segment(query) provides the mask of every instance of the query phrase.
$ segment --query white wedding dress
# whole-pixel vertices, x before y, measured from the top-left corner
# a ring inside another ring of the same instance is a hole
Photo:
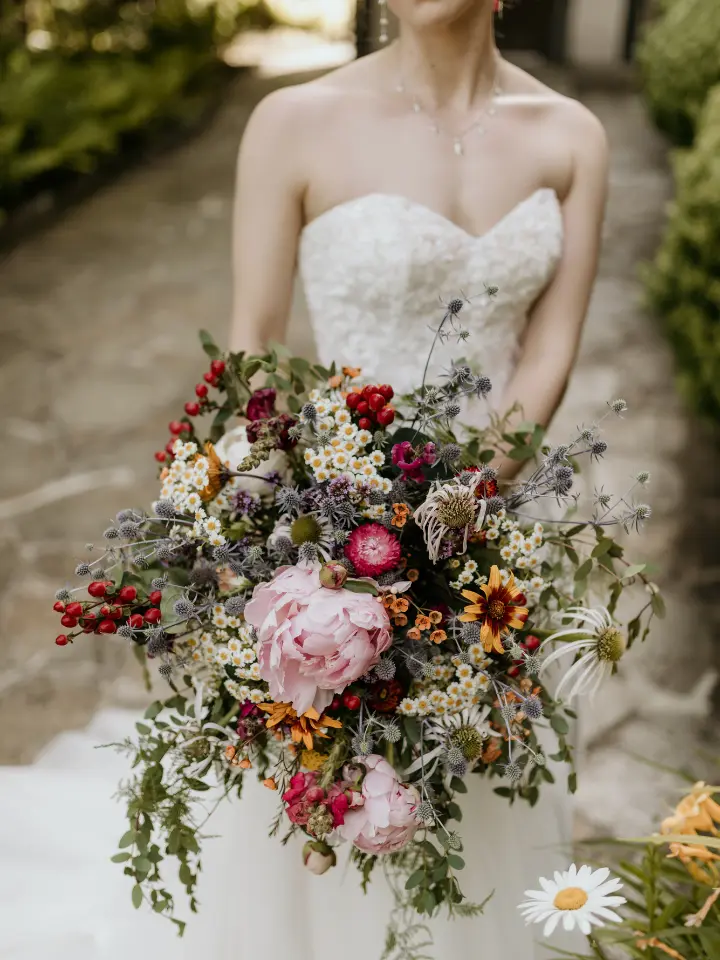
[[[368,895],[362,896],[356,871],[341,858],[338,867],[317,878],[301,866],[299,843],[285,848],[265,835],[278,798],[252,781],[242,802],[223,803],[210,823],[199,896],[200,915],[189,917],[179,890],[178,913],[189,920],[186,936],[180,941],[169,923],[130,904],[129,880],[108,859],[125,828],[122,805],[111,799],[117,781],[127,773],[126,761],[111,751],[95,751],[92,746],[131,734],[135,717],[124,711],[103,711],[85,732],[59,736],[32,767],[0,770],[0,959],[5,960],[118,960],[255,960],[380,960],[392,900],[379,870]],[[499,396],[512,371],[529,308],[550,280],[561,256],[563,236],[560,205],[554,191],[538,190],[481,237],[474,237],[429,208],[396,195],[371,194],[333,208],[305,227],[301,241],[300,269],[320,359],[362,367],[365,376],[404,392],[419,382],[432,335],[445,310],[439,301],[468,296],[461,318],[471,335],[461,352],[493,379],[493,396]],[[527,887],[537,887],[537,877],[569,862],[573,810],[565,790],[565,770],[558,770],[556,786],[547,785],[540,802],[532,811],[525,803],[510,807],[493,793],[493,784],[471,776],[461,831],[467,867],[460,876],[467,895],[477,902],[496,890],[482,918],[432,922],[436,960],[539,960],[546,955],[536,928],[526,928],[515,909]],[[440,351],[434,369],[440,372],[457,350],[453,345]],[[485,284],[499,288],[493,299],[482,294]]]

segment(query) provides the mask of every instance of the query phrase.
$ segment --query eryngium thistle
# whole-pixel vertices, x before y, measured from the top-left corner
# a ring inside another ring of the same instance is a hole
[[[301,409],[301,415],[303,419],[310,423],[315,423],[317,416],[317,411],[315,406],[311,402],[306,402]]]
[[[558,446],[550,450],[546,456],[545,463],[549,466],[553,467],[566,462],[569,449],[568,445],[558,445]]]
[[[591,458],[600,459],[604,455],[607,450],[608,446],[606,442],[602,440],[597,440],[592,444],[590,452],[591,454]]]
[[[296,487],[290,486],[282,486],[276,492],[275,499],[277,505],[282,512],[290,514],[296,513],[300,511],[302,505],[302,501],[300,493]]]
[[[316,545],[310,542],[305,542],[299,547],[298,558],[301,563],[311,564],[317,561],[318,557],[318,553]]]
[[[468,645],[478,642],[480,637],[480,626],[475,621],[470,623],[465,623],[462,628],[461,633],[462,642]]]
[[[443,412],[447,419],[454,419],[461,414],[461,406],[456,402],[452,401],[447,403],[445,407]]]
[[[450,747],[445,756],[445,762],[449,772],[454,776],[462,778],[467,774],[468,765],[462,750],[458,747]]]
[[[149,656],[154,657],[167,652],[170,648],[172,644],[172,639],[161,631],[157,631],[151,635],[146,646],[146,650]]]
[[[155,553],[158,560],[162,562],[168,562],[172,560],[175,554],[175,546],[174,542],[170,540],[167,540],[160,543],[156,546]]]
[[[63,602],[66,602],[70,600],[72,596],[70,592],[67,588],[61,588],[56,591],[55,596],[56,600]]]
[[[167,680],[169,680],[172,675],[173,669],[172,665],[169,663],[164,663],[160,665],[158,671],[160,676]]]
[[[80,577],[87,577],[92,576],[92,570],[89,564],[81,562],[76,566],[75,570],[75,574]]]
[[[150,563],[145,555],[139,555],[133,558],[133,563],[136,568],[144,570],[149,569]]]
[[[205,559],[199,559],[196,563],[191,572],[191,583],[195,586],[200,588],[218,584],[218,574],[215,564]]]
[[[522,709],[530,721],[534,721],[540,719],[543,714],[543,705],[541,699],[536,695],[531,695],[525,699],[522,705]]]
[[[501,496],[497,495],[487,499],[486,504],[486,511],[488,515],[494,515],[500,512],[505,506],[505,498]]]
[[[641,524],[651,518],[652,510],[650,506],[646,504],[638,504],[633,507],[632,513],[629,519],[628,526],[638,530]]]
[[[106,570],[102,567],[97,567],[93,572],[93,576],[95,580],[104,580],[108,578]]]
[[[492,381],[486,376],[478,376],[475,380],[473,386],[475,395],[479,398],[485,397],[492,391]]]
[[[351,749],[356,756],[366,756],[371,753],[374,746],[374,741],[372,737],[366,733],[358,734],[351,740]]]
[[[389,743],[397,743],[401,738],[401,731],[399,725],[394,721],[388,721],[383,728],[382,733],[383,738]]]
[[[134,636],[134,631],[132,627],[127,624],[123,624],[117,628],[117,635],[127,639],[132,639]]]
[[[126,521],[134,519],[135,513],[132,509],[127,509],[119,511],[116,515],[116,523],[121,524]]]
[[[553,490],[560,496],[564,496],[569,492],[573,485],[574,477],[574,472],[572,467],[568,466],[557,466],[554,471],[552,479]]]
[[[369,492],[367,499],[369,503],[374,506],[378,506],[384,503],[386,496],[381,490],[373,489]]]
[[[448,443],[441,448],[438,455],[439,461],[445,465],[450,466],[458,461],[462,453],[461,447],[457,444],[452,443]]]
[[[252,545],[247,551],[245,558],[247,564],[252,565],[257,563],[262,560],[263,554],[262,548],[258,545]]]
[[[628,407],[627,403],[624,399],[618,398],[610,403],[610,408],[616,415],[620,416],[627,411]]]
[[[187,597],[182,597],[176,601],[173,608],[175,615],[183,619],[189,619],[195,612],[195,605]]]
[[[522,779],[523,769],[521,765],[516,761],[511,761],[505,765],[504,772],[505,777],[514,785]]]
[[[636,482],[643,486],[647,484],[650,480],[650,473],[646,471],[642,471],[636,475]]]
[[[168,580],[167,576],[166,575],[154,578],[151,582],[151,590],[155,591],[157,590],[161,591],[167,586]]]
[[[523,665],[526,672],[529,676],[537,676],[542,665],[542,658],[534,654],[526,654]]]
[[[415,814],[416,820],[421,823],[432,823],[435,819],[435,814],[433,806],[431,802],[427,800],[423,800],[418,805]]]
[[[502,705],[500,709],[501,716],[506,723],[510,723],[515,720],[517,713],[517,707],[513,704],[505,702]]]
[[[110,526],[103,532],[103,536],[105,540],[117,539],[119,535],[118,529],[114,526]]]
[[[375,673],[378,678],[386,681],[394,678],[396,671],[396,665],[390,658],[383,658],[375,665]]]
[[[135,539],[140,528],[139,524],[131,520],[127,520],[120,524],[118,529],[119,535],[126,539]]]
[[[247,602],[246,598],[243,596],[238,595],[230,597],[226,600],[224,605],[225,611],[229,616],[237,616],[243,613]]]
[[[154,506],[156,516],[165,519],[173,519],[177,514],[176,508],[170,500],[164,499],[157,501]]]

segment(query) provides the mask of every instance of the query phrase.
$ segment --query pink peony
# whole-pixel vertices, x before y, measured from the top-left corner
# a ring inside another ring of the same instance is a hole
[[[390,570],[397,566],[401,558],[401,548],[398,539],[383,526],[375,522],[357,527],[351,534],[345,547],[345,554],[352,563],[358,575],[372,577],[377,576]]]
[[[392,642],[389,619],[386,610],[373,596],[343,590],[329,590],[321,585],[317,567],[281,567],[270,582],[256,586],[251,600],[245,608],[245,619],[256,631],[258,638],[258,655],[261,677],[269,683],[271,697],[277,702],[290,702],[299,716],[312,707],[321,713],[331,702],[334,694],[342,692],[346,686],[366,674]]]
[[[400,783],[394,768],[380,755],[370,755],[359,760],[367,770],[361,788],[364,801],[363,806],[353,807],[344,814],[344,823],[337,829],[340,836],[350,841],[358,848],[370,854],[394,853],[409,843],[419,826],[415,818],[415,814],[420,798],[415,787]]]

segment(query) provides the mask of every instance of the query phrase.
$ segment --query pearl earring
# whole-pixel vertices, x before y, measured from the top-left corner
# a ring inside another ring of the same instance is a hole
[[[387,0],[379,0],[379,34],[378,38],[380,44],[386,44],[388,41],[388,28],[389,22],[387,8]]]

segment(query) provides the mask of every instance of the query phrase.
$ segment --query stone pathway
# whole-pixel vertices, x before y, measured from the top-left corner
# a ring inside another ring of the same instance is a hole
[[[0,763],[26,763],[59,730],[84,725],[100,704],[137,704],[144,698],[124,644],[90,636],[71,651],[53,646],[57,625],[51,596],[120,506],[149,502],[156,489],[153,454],[190,393],[203,363],[194,334],[202,325],[224,341],[230,306],[230,231],[235,153],[251,107],[271,86],[293,81],[241,78],[210,128],[193,142],[129,174],[26,244],[0,266],[0,389],[3,466],[0,488]],[[588,92],[583,98],[607,125],[613,148],[612,190],[602,266],[576,374],[553,433],[561,439],[579,422],[593,420],[607,398],[624,395],[632,415],[611,425],[611,458],[598,469],[598,480],[619,491],[640,468],[654,476],[648,494],[656,515],[637,547],[638,559],[653,564],[658,581],[668,588],[668,619],[659,625],[652,645],[634,652],[622,674],[587,711],[583,723],[584,756],[580,790],[581,830],[646,830],[676,781],[634,760],[632,753],[671,766],[694,762],[693,749],[706,729],[706,686],[688,695],[713,662],[710,638],[702,628],[702,613],[689,592],[701,561],[686,544],[695,542],[682,527],[684,492],[682,466],[692,448],[688,422],[673,391],[671,357],[653,322],[642,310],[636,264],[654,251],[670,189],[664,153],[633,94]],[[308,351],[309,335],[301,310],[290,337],[295,349]],[[709,488],[713,465],[697,457]]]

